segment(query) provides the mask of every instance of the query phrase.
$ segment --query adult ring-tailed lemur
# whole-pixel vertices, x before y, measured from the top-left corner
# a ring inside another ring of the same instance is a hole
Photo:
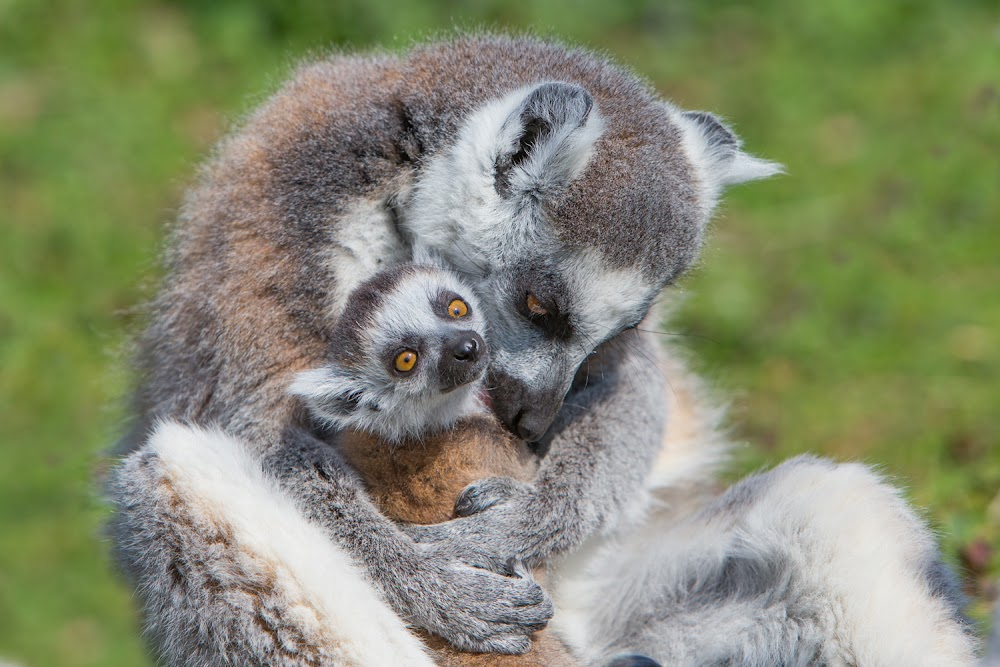
[[[973,660],[974,643],[931,534],[891,487],[863,467],[799,458],[712,496],[712,472],[725,447],[711,429],[712,416],[680,365],[637,329],[658,296],[694,261],[712,208],[725,186],[775,174],[778,166],[745,154],[737,137],[709,113],[678,111],[632,75],[589,53],[531,39],[477,36],[417,47],[405,55],[337,56],[306,66],[223,143],[186,200],[166,256],[167,274],[142,337],[133,426],[120,447],[127,458],[111,477],[116,555],[135,586],[150,643],[170,665],[359,665],[430,664],[406,625],[423,628],[466,650],[511,653],[527,651],[530,634],[552,616],[553,604],[531,579],[511,574],[510,561],[559,563],[552,587],[556,629],[589,665],[626,653],[645,654],[670,665],[964,665]],[[299,372],[318,366],[335,341],[332,327],[354,287],[386,267],[409,261],[439,265],[460,274],[481,303],[492,353],[487,379],[492,409],[506,427],[545,454],[533,484],[487,479],[465,491],[463,518],[428,527],[404,527],[380,515],[355,471],[287,388]]]

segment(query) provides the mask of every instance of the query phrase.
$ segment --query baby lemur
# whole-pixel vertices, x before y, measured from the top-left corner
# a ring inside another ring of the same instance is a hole
[[[485,322],[477,304],[453,273],[432,267],[408,264],[379,273],[358,287],[348,298],[333,339],[346,343],[330,352],[327,365],[299,374],[290,391],[304,399],[313,417],[337,431],[342,452],[365,481],[371,497],[383,513],[394,520],[422,524],[440,523],[454,517],[456,500],[466,486],[476,480],[495,475],[529,481],[536,471],[537,459],[524,442],[511,436],[482,405],[483,379],[490,355],[484,336]],[[544,630],[536,633],[530,651],[524,655],[475,654],[458,651],[440,638],[419,632],[441,666],[497,666],[573,667],[580,664],[558,638]]]

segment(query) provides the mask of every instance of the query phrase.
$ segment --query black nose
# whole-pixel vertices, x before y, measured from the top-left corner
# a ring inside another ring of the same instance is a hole
[[[470,337],[458,340],[450,349],[455,359],[459,361],[473,363],[478,360],[480,347],[476,338]]]
[[[485,341],[474,331],[467,330],[453,333],[443,343],[438,368],[441,390],[447,392],[461,386],[480,379],[485,369],[488,358],[488,351]]]
[[[516,423],[515,427],[517,435],[522,439],[530,443],[536,442],[541,439],[548,427],[548,422],[537,413],[525,410],[516,416]]]

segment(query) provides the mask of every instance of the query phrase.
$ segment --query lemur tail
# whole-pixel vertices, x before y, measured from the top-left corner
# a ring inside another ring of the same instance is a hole
[[[1000,601],[995,604],[993,620],[991,637],[987,646],[981,663],[982,667],[1000,667]]]

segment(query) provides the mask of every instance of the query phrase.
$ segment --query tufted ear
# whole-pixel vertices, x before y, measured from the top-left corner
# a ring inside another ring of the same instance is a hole
[[[538,200],[567,186],[585,167],[593,145],[600,135],[603,125],[594,107],[591,95],[580,86],[562,82],[546,82],[528,90],[501,126],[499,140],[500,150],[494,165],[494,181],[497,192],[504,198],[528,196]]]
[[[362,392],[357,383],[343,368],[336,365],[328,365],[320,368],[304,371],[298,374],[289,389],[290,394],[301,397],[313,415],[328,422],[333,426],[341,428],[349,424],[359,407]]]
[[[714,200],[724,187],[748,181],[763,179],[784,172],[780,164],[751,156],[741,150],[742,142],[716,115],[702,111],[687,111],[679,114],[680,123],[690,158],[694,160],[709,189],[710,198]]]

